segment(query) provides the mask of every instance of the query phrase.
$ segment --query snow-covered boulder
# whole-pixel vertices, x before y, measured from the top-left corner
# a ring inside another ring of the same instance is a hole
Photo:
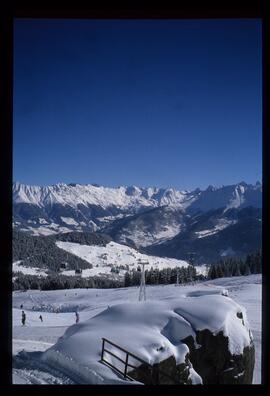
[[[48,364],[57,367],[76,381],[82,383],[114,384],[119,383],[135,383],[126,380],[107,365],[101,362],[102,338],[106,338],[116,344],[142,359],[145,364],[129,356],[129,361],[135,368],[128,367],[128,375],[142,383],[168,383],[191,384],[226,383],[252,383],[252,379],[254,363],[254,347],[245,310],[230,298],[219,294],[208,294],[204,291],[199,293],[171,298],[162,301],[132,302],[126,302],[109,307],[94,317],[83,323],[71,326],[55,345],[43,353],[42,359]],[[105,351],[105,359],[120,370],[124,372],[124,364]],[[125,361],[126,354],[122,351],[109,344],[105,347]]]
[[[196,348],[194,344],[194,339],[190,337],[182,341],[188,345],[190,351],[189,358],[194,368],[200,375],[204,384],[250,384],[252,383],[255,360],[255,351],[253,342],[251,339],[249,345],[244,347],[241,351],[232,353],[229,347],[229,339],[221,331],[215,335],[207,329],[200,331],[196,331],[196,341],[202,347]]]

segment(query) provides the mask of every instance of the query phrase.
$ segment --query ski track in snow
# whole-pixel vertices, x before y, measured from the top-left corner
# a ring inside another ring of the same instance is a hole
[[[41,385],[48,384],[74,384],[74,381],[73,381],[55,368],[52,368],[45,364],[40,361],[39,356],[40,352],[26,352],[23,350],[13,357],[13,383],[20,384],[37,384]],[[49,346],[47,344],[47,349]]]
[[[82,322],[98,314],[108,307],[125,301],[133,302],[138,299],[138,287],[116,289],[75,289],[40,292],[41,291],[13,292],[13,384],[73,384],[80,383],[80,378],[74,374],[61,372],[40,360],[40,354],[54,344],[65,332],[67,328],[75,323],[75,306],[80,314],[80,321]],[[246,308],[249,323],[253,334],[255,346],[255,367],[253,381],[254,385],[261,382],[261,275],[252,275],[243,277],[222,278],[193,285],[175,287],[172,285],[146,286],[147,300],[164,300],[205,288],[216,288],[227,289],[231,298]],[[21,326],[21,303],[26,314],[26,326]],[[43,323],[38,319],[41,312],[43,317]],[[57,312],[57,307],[61,309]]]

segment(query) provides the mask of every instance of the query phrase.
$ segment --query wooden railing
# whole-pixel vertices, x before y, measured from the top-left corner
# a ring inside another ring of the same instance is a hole
[[[120,374],[125,378],[132,381],[136,379],[128,375],[128,369],[129,367],[137,370],[141,372],[146,379],[146,383],[155,384],[159,384],[159,374],[160,374],[170,379],[173,383],[177,384],[181,384],[178,379],[174,378],[159,368],[157,364],[152,366],[148,363],[142,359],[130,352],[105,338],[102,338],[102,343],[101,362],[105,363]],[[122,371],[117,367],[105,359],[104,356],[105,353],[108,353],[119,361],[124,364],[124,371]],[[125,358],[123,359],[111,351],[105,348],[105,342],[113,346],[119,350],[125,353]],[[131,357],[139,362],[146,367],[136,366],[132,365],[129,361],[129,357]],[[146,368],[151,372],[147,374],[145,369]]]

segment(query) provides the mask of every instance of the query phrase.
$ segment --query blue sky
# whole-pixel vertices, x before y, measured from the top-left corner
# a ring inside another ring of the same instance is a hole
[[[44,20],[16,19],[14,29],[14,79],[13,180],[28,184],[45,185],[61,182],[94,183],[108,186],[129,185],[171,187],[183,189],[204,188],[211,184],[215,185],[230,184],[243,180],[252,184],[261,179],[262,153],[261,21],[257,19],[176,20]]]

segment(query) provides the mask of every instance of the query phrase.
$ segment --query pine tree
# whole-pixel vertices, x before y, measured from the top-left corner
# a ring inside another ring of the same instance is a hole
[[[248,264],[245,262],[245,268],[243,276],[244,274],[246,276],[251,274],[250,268]]]
[[[255,254],[255,264],[256,262],[255,267],[256,273],[262,273],[262,263],[261,250],[260,250],[256,253]]]
[[[237,260],[236,259],[234,267],[233,276],[241,276],[240,267],[240,262],[241,261]]]
[[[124,285],[125,287],[129,287],[131,284],[131,279],[130,275],[128,271],[125,272],[124,281]]]
[[[209,266],[208,270],[208,274],[207,275],[208,279],[213,279],[213,264]]]

